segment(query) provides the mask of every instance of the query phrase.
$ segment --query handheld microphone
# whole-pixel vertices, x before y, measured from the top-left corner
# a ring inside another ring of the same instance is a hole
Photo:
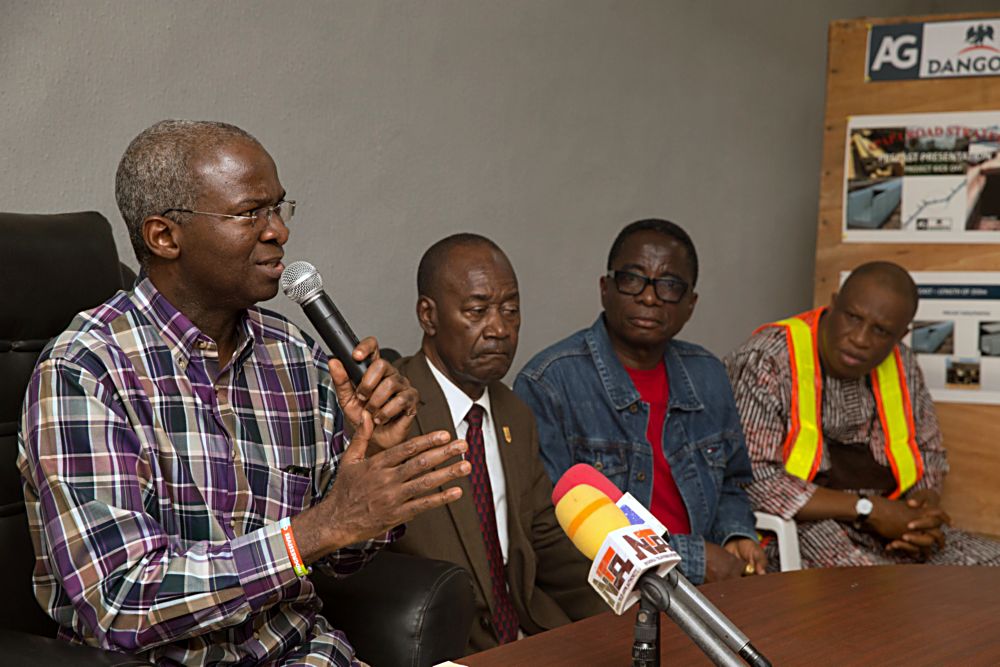
[[[367,361],[358,362],[353,359],[352,354],[359,341],[335,305],[323,289],[322,278],[314,266],[304,261],[296,261],[287,266],[282,273],[280,281],[282,291],[291,299],[300,305],[332,354],[336,358],[343,364],[351,380],[355,385],[359,384],[369,365]]]
[[[622,494],[606,476],[590,466],[579,464],[569,469],[557,483],[553,492],[557,519],[576,547],[594,561],[589,579],[592,585],[618,615],[643,596],[674,620],[716,664],[734,664],[736,653],[754,667],[770,667],[770,662],[754,647],[746,636],[684,577],[675,567],[681,558],[671,550],[675,560],[664,571],[652,572],[650,566],[642,567],[639,550],[632,550],[632,559],[609,568],[614,560],[608,553],[609,542],[613,544],[612,534],[624,525],[635,531],[645,530],[646,535],[663,541],[651,527],[641,523],[633,525],[626,513],[610,502],[617,494],[619,503],[633,499],[630,494]],[[608,596],[608,574],[628,570],[620,586],[628,588],[627,595]],[[592,543],[602,541],[599,560],[589,553]],[[612,492],[603,503],[594,496],[611,487]],[[606,578],[595,581],[595,572],[601,572],[602,566]],[[558,508],[565,503],[562,518]],[[638,568],[638,575],[628,576]],[[567,527],[574,528],[572,535]]]

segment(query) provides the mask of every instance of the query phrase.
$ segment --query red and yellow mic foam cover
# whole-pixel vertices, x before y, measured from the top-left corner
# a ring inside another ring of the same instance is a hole
[[[630,522],[621,510],[604,493],[587,484],[578,484],[564,493],[555,507],[556,517],[560,525],[576,547],[590,560],[594,559],[608,533],[616,529],[629,526]]]
[[[610,498],[612,502],[617,502],[623,494],[609,479],[589,464],[579,463],[569,468],[558,481],[553,489],[552,498],[553,505],[557,505],[564,495],[572,488],[580,484],[586,484],[602,492]]]

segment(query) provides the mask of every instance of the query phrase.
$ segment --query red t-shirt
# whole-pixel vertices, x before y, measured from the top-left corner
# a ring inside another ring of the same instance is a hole
[[[654,368],[649,370],[626,368],[628,373],[642,400],[649,405],[650,412],[646,436],[652,447],[653,455],[653,484],[650,510],[668,529],[673,534],[687,534],[691,531],[687,510],[673,477],[669,464],[664,456],[662,439],[669,398],[669,384],[663,360]]]

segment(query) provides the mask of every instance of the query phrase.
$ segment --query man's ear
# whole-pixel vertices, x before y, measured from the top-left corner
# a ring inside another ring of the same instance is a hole
[[[688,317],[690,318],[693,314],[696,305],[698,300],[698,295],[696,292],[692,292],[688,305]]]
[[[428,296],[422,295],[418,299],[416,307],[416,314],[421,327],[425,335],[432,337],[436,335],[437,323],[437,309],[435,301]]]
[[[142,235],[147,248],[152,255],[169,260],[175,260],[180,255],[180,246],[181,226],[175,221],[163,216],[148,216],[142,223]]]
[[[835,291],[831,293],[830,305],[831,308],[835,307],[837,299],[839,292]]]

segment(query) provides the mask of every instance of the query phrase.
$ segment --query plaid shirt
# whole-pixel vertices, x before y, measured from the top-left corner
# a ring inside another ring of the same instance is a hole
[[[138,654],[162,664],[256,663],[313,655],[320,663],[351,664],[353,651],[342,634],[332,630],[318,613],[321,604],[309,579],[295,576],[277,522],[318,502],[331,486],[344,445],[342,419],[322,350],[287,320],[274,313],[251,307],[242,320],[237,348],[229,364],[219,369],[217,346],[164,298],[146,278],[131,292],[120,292],[101,306],[81,314],[42,352],[23,406],[18,459],[36,557],[34,585],[37,600],[59,624],[62,639]],[[382,539],[337,551],[318,565],[334,575],[353,572],[397,534],[395,530]]]

